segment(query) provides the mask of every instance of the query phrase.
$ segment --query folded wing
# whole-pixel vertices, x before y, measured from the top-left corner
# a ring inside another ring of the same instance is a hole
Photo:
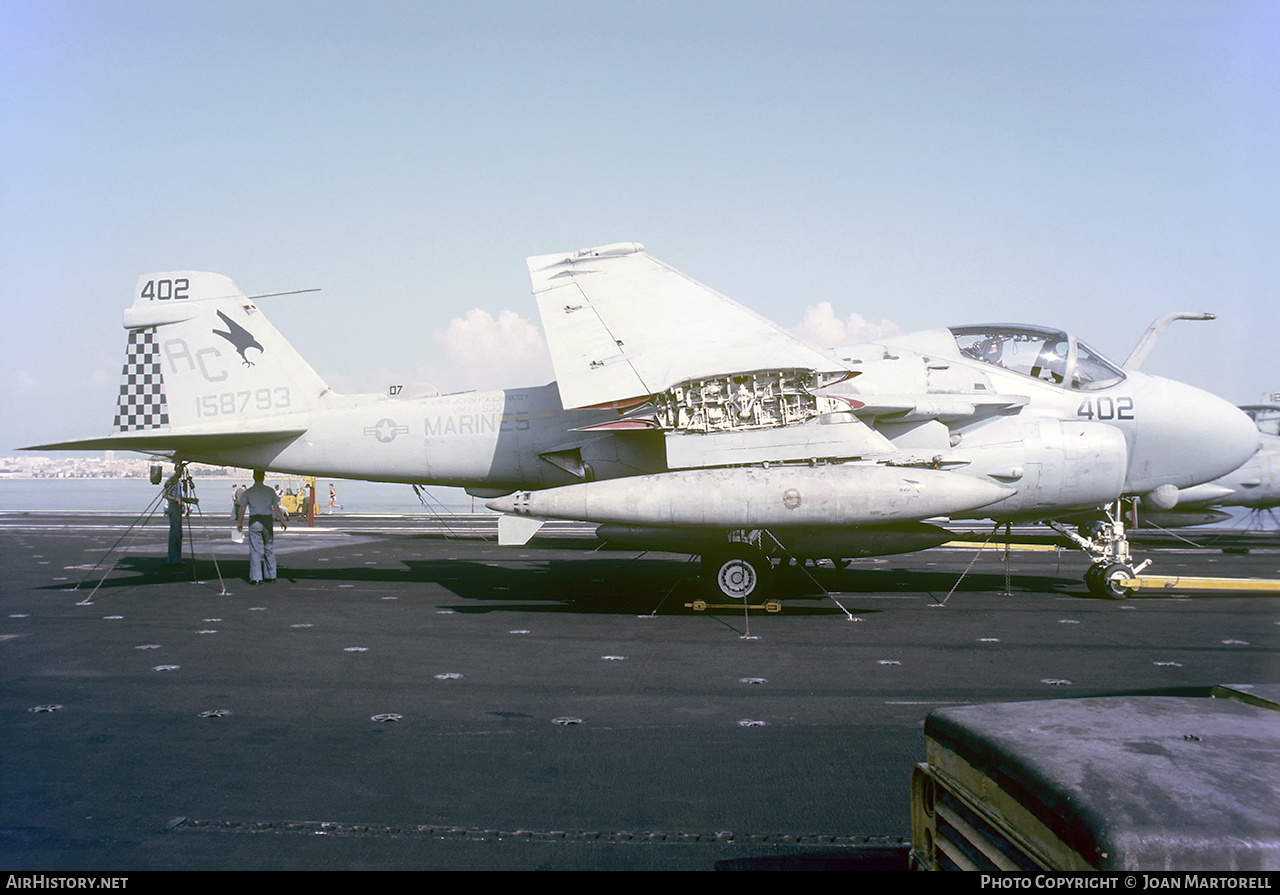
[[[703,376],[767,368],[799,368],[833,373],[847,368],[833,357],[809,345],[764,318],[646,254],[638,243],[624,243],[573,252],[530,257],[527,263],[565,409],[611,404],[659,393],[677,383]]]

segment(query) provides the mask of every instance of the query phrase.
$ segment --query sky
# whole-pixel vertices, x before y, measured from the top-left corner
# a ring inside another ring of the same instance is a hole
[[[336,391],[384,391],[389,384],[429,382],[444,390],[543,384],[553,379],[523,259],[626,240],[785,327],[830,346],[948,324],[1015,321],[1060,326],[1121,363],[1152,319],[1170,310],[1213,311],[1216,322],[1174,324],[1143,367],[1248,404],[1280,386],[1280,3],[1224,0],[969,2],[962,0],[465,2],[161,0],[0,0],[0,380],[5,402],[0,450],[110,431],[126,338],[120,317],[142,272],[207,269],[230,276],[249,294],[320,288],[320,292],[260,300],[259,306]]]

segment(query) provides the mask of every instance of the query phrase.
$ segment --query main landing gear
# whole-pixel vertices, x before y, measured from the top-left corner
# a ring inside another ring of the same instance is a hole
[[[1083,577],[1090,591],[1096,595],[1116,599],[1125,599],[1133,590],[1120,582],[1138,576],[1152,561],[1148,559],[1134,566],[1123,518],[1123,501],[1119,500],[1104,508],[1107,520],[1094,527],[1088,534],[1077,532],[1058,523],[1050,522],[1051,527],[1074,542],[1092,557],[1093,563]]]
[[[803,569],[806,562],[818,562],[811,558],[798,558],[767,529],[733,531],[727,534],[730,539],[707,547],[701,557],[701,580],[711,599],[719,602],[763,607],[770,611],[778,611],[779,604],[768,597],[774,585],[775,568],[793,564]],[[829,561],[835,569],[842,570],[849,565],[849,560],[832,556]],[[810,574],[809,579],[821,590],[826,591]]]
[[[760,598],[767,592],[772,573],[772,562],[763,550],[748,542],[731,542],[706,551],[701,560],[703,583],[716,595],[739,603],[753,596]]]

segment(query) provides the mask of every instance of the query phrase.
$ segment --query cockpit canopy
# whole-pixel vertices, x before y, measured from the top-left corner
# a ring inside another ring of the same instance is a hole
[[[1081,390],[1099,389],[1117,384],[1125,379],[1123,371],[1096,351],[1065,332],[1025,325],[993,324],[956,327],[950,328],[962,355],[1050,383]]]
[[[1260,432],[1269,435],[1280,435],[1280,405],[1265,404],[1267,405],[1245,405],[1240,407],[1254,422]]]

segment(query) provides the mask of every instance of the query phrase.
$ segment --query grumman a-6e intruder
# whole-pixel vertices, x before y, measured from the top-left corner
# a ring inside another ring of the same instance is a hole
[[[1212,480],[1240,466],[1259,446],[1251,419],[1227,402],[1184,384],[1119,368],[1071,335],[1039,327],[996,325],[940,329],[828,353],[818,349],[649,256],[636,243],[530,258],[528,263],[558,382],[541,387],[448,395],[401,388],[396,395],[340,395],[332,392],[232,281],[214,273],[180,272],[143,275],[124,318],[128,348],[114,434],[39,449],[116,449],[168,454],[175,459],[302,474],[463,487],[501,512],[500,540],[526,542],[546,518],[600,522],[599,536],[613,543],[701,555],[705,579],[730,599],[760,596],[775,558],[840,558],[906,552],[937,545],[949,536],[932,518],[1046,521],[1111,505],[1130,494],[1167,506],[1181,489]],[[1132,570],[1121,524],[1087,542],[1096,557],[1089,584],[1101,593]]]

